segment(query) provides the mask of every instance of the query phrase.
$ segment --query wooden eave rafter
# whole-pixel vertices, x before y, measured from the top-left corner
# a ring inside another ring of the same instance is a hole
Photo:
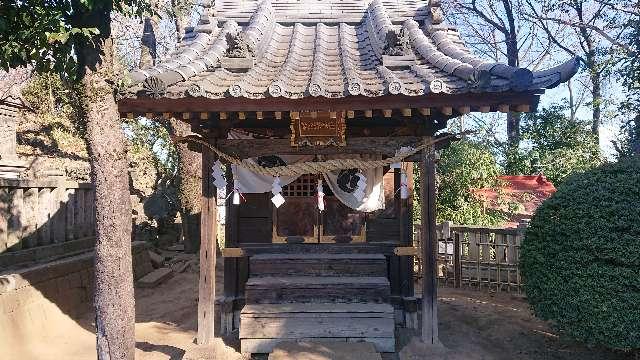
[[[516,93],[512,92],[496,93],[481,93],[464,95],[446,94],[431,94],[417,97],[402,95],[388,95],[383,97],[373,98],[359,95],[342,98],[318,98],[314,97],[298,99],[275,98],[259,99],[232,98],[216,99],[186,97],[177,99],[167,98],[129,98],[121,99],[118,103],[120,113],[125,117],[129,114],[139,115],[154,114],[161,115],[169,111],[176,113],[223,113],[255,113],[259,112],[266,118],[265,112],[277,113],[307,111],[362,111],[367,118],[373,110],[383,113],[391,109],[398,109],[398,114],[407,113],[406,109],[424,109],[415,113],[426,114],[425,109],[430,109],[429,114],[440,113],[447,115],[457,114],[454,110],[461,109],[472,112],[501,111],[505,109],[522,110],[536,109],[542,91]]]

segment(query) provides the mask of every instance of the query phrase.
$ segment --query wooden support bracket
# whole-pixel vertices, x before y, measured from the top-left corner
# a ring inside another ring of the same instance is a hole
[[[431,115],[431,111],[430,108],[419,108],[418,110],[423,116],[427,116]]]
[[[247,256],[245,251],[241,248],[224,248],[223,250],[222,248],[222,253],[223,257],[228,258],[234,258],[245,257]]]
[[[418,248],[414,247],[395,247],[393,251],[395,255],[400,256],[418,256]]]
[[[498,106],[498,111],[504,113],[508,113],[510,110],[510,106],[507,104],[502,104]]]
[[[459,107],[458,110],[461,114],[466,114],[470,113],[471,109],[470,106],[461,106],[463,107]]]

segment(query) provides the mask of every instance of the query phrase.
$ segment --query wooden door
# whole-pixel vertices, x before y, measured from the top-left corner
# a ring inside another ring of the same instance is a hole
[[[333,194],[326,183],[323,190],[325,194],[325,211],[320,212],[317,205],[317,187],[318,175],[308,175],[302,176],[290,184],[283,187],[282,193],[286,201],[280,208],[274,208],[273,235],[273,242],[278,243],[291,242],[320,243],[332,243],[365,242],[365,214],[349,208],[340,202]]]

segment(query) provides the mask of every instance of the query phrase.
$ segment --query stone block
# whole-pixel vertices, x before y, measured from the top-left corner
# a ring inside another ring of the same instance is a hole
[[[173,276],[173,270],[170,267],[157,269],[141,278],[141,279],[137,281],[137,286],[147,288],[151,287],[155,287],[159,285]]]

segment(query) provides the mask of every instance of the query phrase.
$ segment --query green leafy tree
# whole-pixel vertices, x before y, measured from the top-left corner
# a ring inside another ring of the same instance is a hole
[[[631,50],[631,54],[625,54],[622,58],[619,74],[625,89],[626,97],[619,107],[622,120],[622,129],[618,140],[613,143],[619,158],[623,158],[633,156],[640,156],[640,57],[637,55],[640,54],[640,1],[635,0],[635,8],[634,16],[629,19],[627,25],[631,30],[625,38],[626,41]],[[634,4],[630,0],[628,4]]]
[[[4,69],[27,65],[32,66],[38,71],[54,71],[77,84],[82,102],[79,109],[86,123],[84,136],[87,142],[93,180],[96,194],[96,288],[94,304],[96,309],[97,359],[134,359],[135,337],[134,331],[135,317],[130,241],[131,237],[131,208],[127,170],[126,142],[114,96],[117,86],[122,82],[115,58],[111,33],[111,16],[113,11],[143,14],[147,7],[145,0],[49,0],[7,0],[0,3],[0,67]]]
[[[617,349],[640,349],[640,231],[640,157],[604,166],[570,177],[558,189],[557,193],[539,207],[528,228],[521,248],[520,259],[528,299],[538,317],[551,321],[562,332],[576,339],[592,344],[598,344]]]
[[[523,136],[524,144],[518,149],[507,150],[505,156],[505,173],[516,175],[527,175],[542,172],[556,185],[560,185],[569,175],[591,169],[601,164],[602,160],[596,136],[589,130],[590,122],[577,119],[572,119],[566,115],[566,106],[555,104],[534,113],[526,114],[523,118]]]
[[[437,168],[437,188],[436,205],[437,221],[452,221],[457,224],[480,225],[495,225],[505,220],[504,216],[499,212],[492,209],[485,209],[483,203],[472,191],[473,189],[492,188],[498,185],[498,178],[500,171],[495,158],[486,146],[468,140],[464,140],[455,143],[441,152]]]

